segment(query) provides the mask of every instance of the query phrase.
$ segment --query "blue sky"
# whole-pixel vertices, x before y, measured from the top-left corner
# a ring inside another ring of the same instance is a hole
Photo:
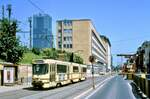
[[[55,33],[56,26],[55,25],[56,20],[61,19],[76,19],[80,18],[92,19],[93,22],[97,30],[100,34],[105,35],[110,39],[112,46],[112,53],[114,56],[115,63],[119,63],[120,59],[115,56],[115,54],[120,53],[129,53],[136,52],[137,48],[141,45],[143,41],[148,40],[150,40],[150,0],[32,0],[35,4],[39,6],[44,12],[52,16],[53,22],[53,33]],[[30,4],[28,0],[0,0],[0,7],[2,4],[6,5],[10,3],[12,6],[13,11],[12,12],[12,17],[21,21],[20,25],[18,26],[23,30],[28,30],[28,25],[27,18],[32,15],[35,14],[39,13],[39,10],[32,5]],[[26,34],[22,37],[28,39]],[[1,12],[1,8],[0,11]]]

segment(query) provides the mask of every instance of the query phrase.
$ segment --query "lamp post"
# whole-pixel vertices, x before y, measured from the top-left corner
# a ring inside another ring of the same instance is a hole
[[[92,83],[93,89],[95,89],[94,76],[94,68],[93,63],[95,62],[95,58],[92,54],[89,58],[90,63],[91,61],[92,67]]]
[[[32,34],[31,35],[32,29],[31,31],[32,27],[32,18],[30,16],[28,19],[30,30],[29,29],[30,33],[30,45],[29,46],[31,50],[32,48],[32,36],[31,38]]]

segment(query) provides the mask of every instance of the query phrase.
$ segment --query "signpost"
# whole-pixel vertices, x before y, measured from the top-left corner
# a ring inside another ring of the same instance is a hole
[[[93,84],[92,82],[93,89],[95,89],[94,78],[94,70],[93,63],[95,62],[95,58],[92,54],[89,58],[90,63],[91,61],[92,67],[92,80]]]

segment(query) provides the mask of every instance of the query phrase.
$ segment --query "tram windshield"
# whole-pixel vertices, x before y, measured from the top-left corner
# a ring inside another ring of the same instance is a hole
[[[38,75],[40,75],[48,73],[48,64],[33,64],[33,68],[32,66],[33,70],[33,74]]]

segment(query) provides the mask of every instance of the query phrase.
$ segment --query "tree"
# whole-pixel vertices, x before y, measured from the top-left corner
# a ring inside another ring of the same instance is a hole
[[[74,62],[76,63],[83,64],[83,60],[80,56],[76,55],[74,55]]]
[[[43,54],[47,57],[45,58],[56,59],[58,58],[58,54],[57,50],[53,49],[55,48],[49,49],[51,48],[46,48],[44,49],[43,50]]]
[[[4,19],[0,21],[0,59],[1,59],[7,62],[17,63],[22,59],[24,51],[24,47],[20,46],[19,43],[19,39],[16,38],[17,24],[17,22],[15,21],[9,21],[8,19]]]
[[[40,55],[41,51],[40,53],[40,49],[36,48],[32,48],[32,52],[37,55]]]

